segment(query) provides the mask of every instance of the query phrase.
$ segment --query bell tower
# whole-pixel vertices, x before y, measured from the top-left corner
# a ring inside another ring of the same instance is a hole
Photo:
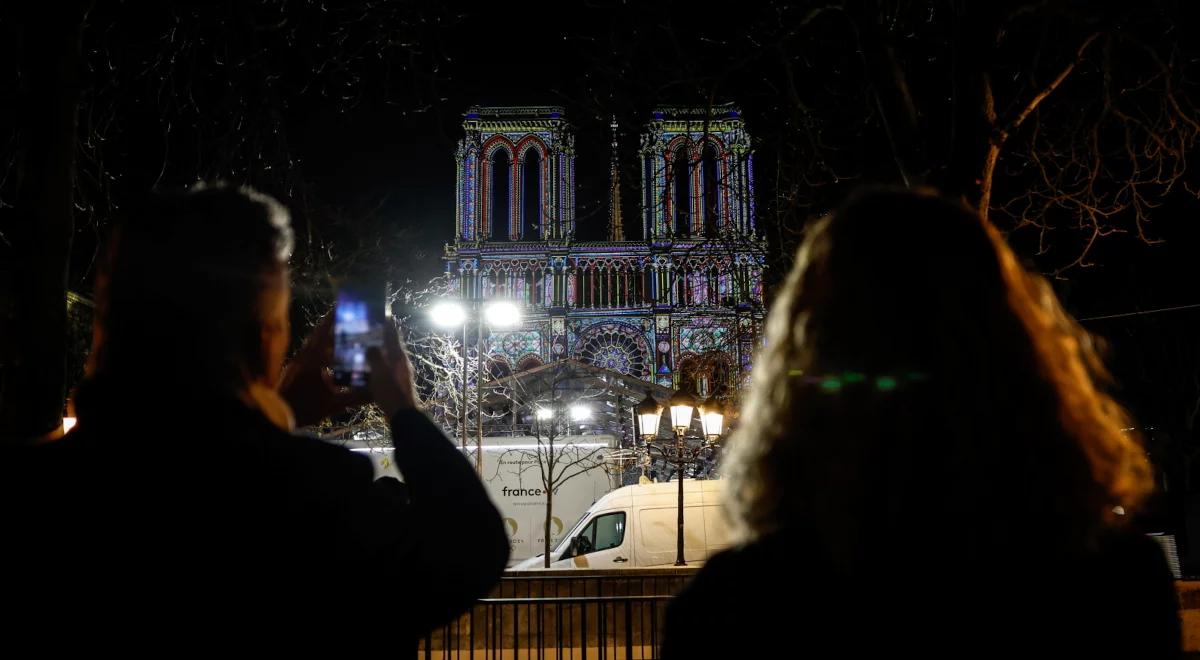
[[[565,119],[563,107],[548,106],[494,107],[474,106],[466,113],[463,125],[465,134],[456,151],[457,179],[456,244],[545,241],[558,241],[573,237],[575,220],[574,173],[575,152],[573,129]]]

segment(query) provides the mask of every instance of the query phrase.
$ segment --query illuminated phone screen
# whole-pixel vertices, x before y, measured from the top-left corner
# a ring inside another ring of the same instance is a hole
[[[375,292],[362,285],[345,285],[338,288],[334,329],[334,362],[333,367],[335,379],[339,384],[360,387],[366,385],[370,371],[366,355],[368,349],[373,346],[383,346],[384,296],[383,291]]]

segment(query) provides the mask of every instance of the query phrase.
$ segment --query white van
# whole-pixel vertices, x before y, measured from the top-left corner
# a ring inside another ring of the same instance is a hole
[[[482,482],[503,517],[510,541],[510,562],[519,562],[541,552],[544,546],[545,514],[545,499],[538,468],[539,448],[536,437],[483,437]],[[612,478],[598,465],[566,481],[555,491],[551,522],[551,548],[559,545],[571,529],[568,524],[588,512],[588,508],[613,490]],[[609,435],[565,436],[559,439],[559,461],[570,462],[597,450],[613,446],[615,438]],[[355,451],[371,457],[375,470],[375,477],[389,476],[402,479],[392,460],[392,448],[355,447],[347,443]],[[474,463],[474,446],[470,445],[467,454]]]
[[[552,553],[550,569],[605,569],[671,567],[677,560],[678,482],[665,482],[622,487],[606,495],[593,504]],[[723,510],[724,481],[720,480],[684,480],[684,556],[688,565],[698,565],[732,543]],[[544,568],[544,558],[538,555],[516,564],[512,570],[538,570]]]

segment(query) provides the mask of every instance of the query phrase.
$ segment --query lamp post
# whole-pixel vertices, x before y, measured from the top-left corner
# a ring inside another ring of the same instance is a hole
[[[435,326],[447,329],[462,327],[462,374],[459,422],[460,430],[460,445],[465,454],[466,449],[467,417],[466,401],[468,386],[468,361],[467,346],[468,332],[467,313],[465,308],[462,304],[455,301],[442,301],[435,304],[430,311],[430,317]]]
[[[656,455],[665,462],[675,465],[679,477],[677,511],[677,547],[676,566],[685,566],[684,551],[684,486],[683,482],[684,468],[693,459],[685,441],[687,431],[690,426],[694,403],[692,397],[685,392],[677,391],[669,401],[670,415],[674,440],[671,444],[659,443],[657,439],[663,408],[648,395],[636,409],[647,451]]]
[[[476,451],[475,464],[477,473],[482,474],[482,405],[483,355],[485,351],[485,322],[494,328],[504,328],[518,325],[521,321],[521,309],[509,300],[495,300],[482,305],[482,314],[477,300],[470,306],[477,326],[477,379],[476,386],[477,402]],[[465,450],[467,430],[467,335],[470,316],[467,305],[460,301],[447,300],[435,304],[430,311],[430,316],[435,325],[444,328],[455,328],[461,325],[463,334],[463,370],[461,408],[460,414],[461,422],[460,444]]]
[[[724,431],[724,409],[718,404],[707,404],[700,407],[699,411],[704,437],[696,447],[689,446],[686,441],[693,413],[696,408],[694,397],[684,392],[677,391],[668,402],[674,441],[670,443],[660,443],[657,439],[663,408],[649,394],[635,409],[640,427],[640,433],[646,444],[647,450],[655,454],[663,461],[674,465],[679,477],[677,507],[677,549],[676,566],[685,566],[684,545],[684,473],[687,466],[696,462],[714,447]]]
[[[676,566],[685,566],[684,547],[684,484],[685,452],[686,448],[685,437],[691,423],[694,401],[690,395],[682,391],[676,391],[669,401],[670,412],[675,439],[675,449],[674,456],[677,468],[678,478],[677,540],[677,551]]]

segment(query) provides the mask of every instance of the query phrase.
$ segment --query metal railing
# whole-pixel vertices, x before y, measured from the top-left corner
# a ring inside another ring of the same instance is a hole
[[[544,660],[648,660],[657,658],[667,604],[694,573],[694,570],[659,570],[645,571],[612,571],[583,574],[569,571],[507,575],[488,598],[480,600],[465,616],[427,635],[420,645],[418,657],[427,659]]]
[[[599,659],[651,660],[657,657],[666,605],[672,596],[613,597],[515,598],[481,600],[468,615],[426,638],[419,657],[430,659],[535,659],[578,660]]]

